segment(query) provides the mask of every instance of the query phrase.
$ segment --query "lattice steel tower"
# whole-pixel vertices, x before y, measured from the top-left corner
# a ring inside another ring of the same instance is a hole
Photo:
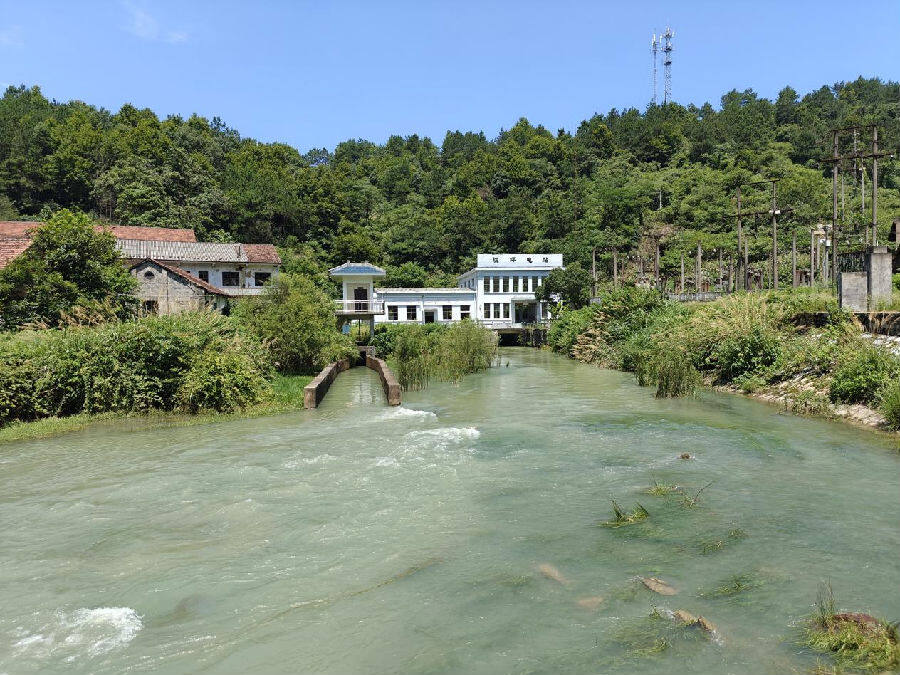
[[[652,93],[652,104],[657,106],[657,76],[658,48],[661,41],[654,32],[651,39],[651,71]]]
[[[672,98],[671,85],[671,78],[672,50],[673,52],[672,40],[674,33],[670,27],[667,27],[665,32],[659,37],[663,45],[662,49],[663,55],[664,77],[664,90],[663,105],[670,103]]]

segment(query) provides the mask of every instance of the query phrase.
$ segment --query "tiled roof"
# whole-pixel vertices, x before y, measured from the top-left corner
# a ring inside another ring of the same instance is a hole
[[[35,221],[0,221],[0,239],[13,238],[17,239],[29,237],[29,231],[41,226],[43,223]]]
[[[385,270],[372,264],[367,261],[363,262],[352,262],[348,261],[343,264],[330,270],[331,276],[356,275],[383,276],[386,274]]]
[[[30,238],[0,238],[0,270],[8,265],[12,260],[20,255],[27,249],[31,242]]]
[[[274,245],[270,244],[242,244],[246,253],[249,262],[260,263],[266,263],[280,265],[281,261],[280,257]]]
[[[196,242],[196,235],[192,229],[143,226],[115,225],[96,225],[94,229],[109,231],[118,239],[170,241]],[[44,224],[38,221],[0,221],[0,238],[21,238],[30,236],[30,231]]]
[[[219,295],[227,295],[225,292],[198,278],[179,268],[167,264],[157,260],[149,259],[145,259],[133,265],[129,268],[132,270],[146,263],[150,263],[168,271],[184,279],[192,284],[201,288],[209,293]]]
[[[107,226],[96,226],[100,229],[107,229],[118,239],[154,241],[187,242],[197,242],[196,236],[193,229],[160,227],[120,225],[111,225]]]
[[[214,262],[245,263],[249,261],[241,244],[229,243],[201,242],[175,242],[131,240],[118,240],[116,244],[123,257],[130,259],[148,259],[182,262]]]

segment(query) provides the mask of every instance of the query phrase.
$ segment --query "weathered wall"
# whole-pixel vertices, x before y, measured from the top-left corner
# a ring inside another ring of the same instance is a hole
[[[838,276],[838,291],[840,307],[849,311],[860,312],[864,312],[868,310],[868,281],[866,272],[841,272]]]
[[[892,291],[892,278],[893,256],[887,247],[874,247],[869,253],[868,265],[869,269],[868,291],[870,298],[870,304],[869,309],[876,309],[880,303],[885,303],[891,301]]]
[[[376,371],[380,376],[387,400],[388,404],[393,406],[400,405],[401,401],[401,391],[399,383],[392,372],[384,361],[367,353],[366,356],[366,366]]]
[[[326,394],[337,375],[350,367],[349,360],[341,360],[327,365],[304,389],[304,408],[309,409],[317,407]]]
[[[200,310],[215,302],[215,298],[209,297],[205,291],[163,268],[149,263],[136,266],[131,271],[138,281],[136,295],[142,308],[148,300],[156,303],[157,307],[156,312],[161,315]]]

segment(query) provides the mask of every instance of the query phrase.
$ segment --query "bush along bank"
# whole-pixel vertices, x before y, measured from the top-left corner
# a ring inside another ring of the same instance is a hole
[[[83,414],[141,412],[160,410],[232,412],[263,400],[269,394],[269,381],[274,373],[262,341],[243,333],[234,320],[212,313],[192,313],[169,317],[153,317],[95,327],[78,327],[61,330],[24,331],[0,337],[0,427],[13,422]]]
[[[498,340],[494,332],[468,319],[452,324],[378,325],[370,341],[379,356],[388,360],[403,390],[425,389],[430,379],[457,382],[468,374],[485,370],[493,364],[498,355]]]
[[[741,392],[778,404],[795,413],[841,417],[864,425],[900,430],[900,358],[888,348],[875,345],[849,314],[840,311],[831,295],[806,290],[734,294],[710,303],[685,304],[669,302],[654,290],[629,287],[602,290],[599,305],[562,312],[547,331],[550,348],[581,361],[633,372],[640,384],[655,387],[659,397],[692,395],[701,384]],[[811,326],[803,320],[815,312],[828,314],[823,326]]]

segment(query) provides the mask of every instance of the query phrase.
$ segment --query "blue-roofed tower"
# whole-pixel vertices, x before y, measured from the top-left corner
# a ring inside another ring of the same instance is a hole
[[[375,278],[385,277],[385,270],[368,262],[347,262],[330,270],[330,275],[341,281],[342,289],[342,295],[341,300],[336,301],[336,313],[339,325],[343,325],[355,319],[367,319],[373,328],[375,314],[382,314],[384,310],[382,302],[374,299]]]

